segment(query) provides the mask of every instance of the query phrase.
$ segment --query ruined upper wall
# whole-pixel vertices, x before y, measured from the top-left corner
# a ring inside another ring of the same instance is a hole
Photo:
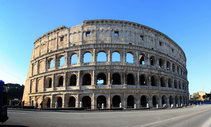
[[[156,30],[146,26],[132,22],[125,21],[119,20],[84,20],[83,24],[68,28],[64,26],[59,27],[47,33],[36,40],[34,44],[34,48],[33,55],[32,59],[57,50],[77,45],[81,45],[97,43],[98,44],[103,43],[126,44],[135,45],[162,53],[167,55],[173,58],[178,59],[182,64],[186,65],[186,57],[182,49],[170,38],[164,34]]]

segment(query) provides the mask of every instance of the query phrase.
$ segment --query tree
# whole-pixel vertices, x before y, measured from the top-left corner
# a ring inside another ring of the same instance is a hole
[[[199,93],[193,93],[193,99],[197,100],[197,99],[201,98],[200,97]]]

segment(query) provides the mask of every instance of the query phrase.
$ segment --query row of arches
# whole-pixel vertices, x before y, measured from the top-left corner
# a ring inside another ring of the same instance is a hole
[[[155,66],[157,66],[162,69],[170,70],[179,74],[184,75],[186,74],[186,72],[181,66],[174,63],[169,60],[165,60],[162,58],[156,58],[155,56],[151,56],[150,55],[149,60],[148,59],[144,53],[142,53],[136,58],[139,60],[137,60],[140,65],[143,65],[147,63],[147,61],[148,61],[148,65]],[[123,62],[121,61],[128,63],[135,63],[135,60],[134,53],[130,52],[126,52],[125,55],[125,61],[123,61],[122,53],[118,51],[115,51],[111,53],[111,62]],[[82,62],[86,64],[86,63],[90,63],[94,60],[92,52],[88,51],[83,53],[82,56]],[[96,62],[108,62],[108,56],[106,52],[104,51],[99,51],[96,56]],[[70,65],[74,65],[79,63],[80,61],[77,53],[73,53],[70,57]],[[57,66],[64,66],[66,62],[66,59],[64,55],[60,55],[57,59],[58,62]],[[54,68],[55,66],[55,62],[54,58],[49,58],[48,61],[48,69]]]
[[[150,97],[146,95],[142,95],[139,99],[140,99],[139,107],[141,108],[160,107],[176,106],[177,107],[182,106],[182,105],[187,103],[187,101],[185,97],[183,96],[174,96],[176,97],[171,96],[167,97],[166,95],[160,96],[154,95],[151,97],[151,101],[152,101],[150,104]],[[108,105],[108,101],[105,95],[99,95],[96,99],[96,108],[100,109],[105,108],[109,108],[107,107],[114,108],[122,108],[124,107],[124,103],[126,103],[125,108],[136,108],[137,106],[136,98],[132,95],[129,95],[124,101],[123,98],[119,95],[114,95],[111,100],[110,106]],[[62,97],[56,97],[55,106],[55,108],[63,108],[63,103],[64,103],[68,104],[65,106],[71,108],[76,108],[77,104],[76,105],[77,101],[76,98],[74,96],[70,96],[67,100],[67,102],[63,102],[63,101]],[[84,108],[91,109],[92,105],[92,100],[90,96],[83,96],[80,102],[78,107],[80,108]],[[50,97],[46,97],[44,101],[45,101],[45,108],[52,108],[51,104],[52,102],[50,101],[52,101]]]
[[[120,73],[116,72],[111,75],[111,81],[109,81],[112,85],[121,85],[125,83],[128,85],[137,85],[135,84],[142,85],[147,85],[165,87],[179,89],[186,90],[187,88],[185,82],[175,79],[170,78],[163,76],[155,76],[157,75],[148,76],[144,74],[140,74],[138,78],[135,73],[129,73],[125,75],[121,75]],[[96,76],[96,80],[95,85],[106,85],[108,84],[108,74],[103,72],[99,72]],[[81,84],[82,86],[91,85],[92,83],[92,76],[90,73],[86,73],[82,75],[82,80]],[[69,78],[68,85],[69,86],[76,86],[77,84],[77,80],[79,80],[76,74],[71,74]],[[61,76],[61,75],[57,77],[57,82],[56,87],[63,87],[65,84],[64,80],[65,82],[64,76]],[[53,83],[51,77],[48,77],[46,80],[46,88],[51,88]],[[122,80],[125,79],[125,81]],[[123,77],[124,76],[126,77]]]

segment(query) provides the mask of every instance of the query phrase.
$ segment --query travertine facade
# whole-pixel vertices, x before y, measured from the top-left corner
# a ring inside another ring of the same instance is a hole
[[[183,51],[174,41],[164,34],[156,30],[143,25],[131,22],[116,20],[89,20],[80,25],[69,28],[63,26],[49,32],[37,39],[34,43],[34,47],[24,92],[23,100],[26,105],[40,106],[41,101],[46,108],[53,108],[58,107],[62,108],[73,107],[79,108],[81,107],[94,109],[99,108],[108,108],[108,109],[121,107],[124,108],[132,108],[173,106],[176,107],[188,103],[188,86],[186,64],[186,57]]]

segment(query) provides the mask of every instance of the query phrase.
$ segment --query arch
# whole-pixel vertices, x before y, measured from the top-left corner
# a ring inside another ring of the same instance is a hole
[[[82,86],[83,85],[91,85],[91,74],[87,73],[83,76]]]
[[[142,53],[139,57],[139,63],[140,65],[144,65],[145,63],[145,55],[143,54]]]
[[[52,86],[52,78],[48,77],[47,80],[46,84],[46,88],[51,88]]]
[[[176,105],[180,104],[178,102],[178,98],[179,97],[175,96],[175,105]]]
[[[164,105],[167,106],[167,99],[165,95],[163,95],[162,98],[162,107],[164,107]]]
[[[172,71],[175,72],[175,64],[173,62],[172,67]]]
[[[65,56],[61,56],[60,55],[59,60],[58,66],[60,67],[65,65]]]
[[[97,81],[96,85],[106,85],[106,75],[104,73],[100,73],[98,74],[97,75]]]
[[[69,96],[68,103],[68,107],[75,107],[76,101],[75,97],[71,96],[70,98]]]
[[[135,85],[134,75],[132,73],[128,73],[130,74],[127,74],[127,85]]]
[[[88,96],[84,96],[82,99],[82,107],[84,108],[91,109],[91,98]]]
[[[155,60],[154,56],[151,56],[150,59],[150,65],[153,66],[155,65]]]
[[[134,96],[131,95],[127,97],[127,108],[134,108],[135,100],[134,101]]]
[[[134,63],[134,57],[132,53],[128,52],[126,54],[126,63]]]
[[[58,108],[62,108],[62,102],[63,104],[62,99],[61,97],[57,97],[56,106]]]
[[[104,51],[100,51],[99,53],[98,51],[97,58],[97,62],[106,62],[107,60],[106,53]]]
[[[76,86],[77,82],[77,76],[74,74],[72,74],[70,78],[70,84],[68,85],[72,86]]]
[[[164,77],[161,77],[160,79],[161,87],[166,87],[165,81]]]
[[[83,63],[91,63],[92,61],[92,54],[90,52],[86,52],[83,56]]]
[[[102,95],[101,95],[97,97],[97,108],[102,108],[102,105],[104,105],[104,109],[105,107],[106,109],[107,105],[106,97]]]
[[[155,76],[151,76],[151,86],[157,86],[156,81],[156,80]]]
[[[115,95],[114,97],[113,95],[112,102],[112,106],[115,107],[120,107],[121,99],[121,97],[117,95]]]
[[[160,58],[159,61],[159,66],[160,68],[164,68],[164,60]]]
[[[174,104],[173,101],[174,100],[172,96],[170,96],[169,99],[169,104],[172,105]]]
[[[63,76],[60,76],[59,78],[58,87],[62,87],[64,82],[64,80]]]
[[[119,73],[115,73],[113,74],[112,75],[112,84],[119,85],[121,84],[121,77]]]
[[[179,87],[180,90],[181,88],[181,81],[177,81],[179,82],[178,88]]]
[[[112,62],[121,62],[120,53],[116,51],[112,53]]]
[[[183,104],[183,100],[181,95],[179,98],[179,105]]]
[[[170,70],[170,62],[168,60],[166,63],[166,69],[169,70]]]
[[[70,60],[71,58],[70,63],[71,65],[78,64],[78,54],[72,54]]]
[[[51,69],[55,67],[55,63],[54,58],[53,60],[52,58],[48,60],[48,69]]]
[[[152,98],[152,101],[153,107],[156,107],[159,101],[158,102],[158,98],[155,94]]]
[[[174,80],[174,88],[177,88],[177,80]]]
[[[46,108],[50,108],[51,103],[51,99],[48,97],[47,96],[46,100],[45,104],[46,102]]]
[[[171,88],[172,86],[172,82],[171,78],[168,78],[168,87]]]
[[[140,101],[141,107],[147,107],[148,101],[147,97],[144,95],[142,95]]]
[[[140,85],[146,85],[146,78],[144,74],[140,75]]]

